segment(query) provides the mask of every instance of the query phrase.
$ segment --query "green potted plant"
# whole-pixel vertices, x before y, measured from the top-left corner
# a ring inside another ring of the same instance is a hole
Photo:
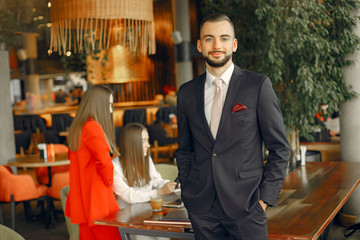
[[[293,153],[298,139],[299,134],[310,139],[316,125],[314,117],[321,109],[321,105],[328,105],[327,112],[330,116],[339,110],[339,104],[355,96],[354,92],[346,86],[343,74],[343,67],[351,63],[345,59],[347,55],[359,48],[359,38],[351,31],[357,22],[358,16],[352,16],[349,12],[359,7],[359,0],[322,1],[304,0],[233,0],[225,1],[203,0],[203,10],[205,14],[221,9],[233,19],[234,19],[239,48],[234,58],[235,62],[242,67],[266,74],[270,77],[280,102],[285,124],[294,137],[290,137]]]

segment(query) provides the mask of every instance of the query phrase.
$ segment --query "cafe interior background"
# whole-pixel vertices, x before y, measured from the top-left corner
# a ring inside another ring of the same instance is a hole
[[[264,1],[230,0],[226,1],[206,0],[154,0],[152,13],[155,41],[150,43],[130,42],[133,36],[129,30],[123,34],[128,44],[105,44],[109,38],[104,37],[103,44],[107,50],[99,50],[100,40],[89,38],[97,43],[94,49],[84,40],[83,52],[75,48],[64,51],[51,40],[52,17],[54,2],[46,0],[0,0],[0,135],[0,163],[6,166],[8,159],[16,156],[14,131],[16,126],[15,116],[38,115],[46,120],[47,127],[51,129],[51,113],[68,113],[74,117],[77,107],[76,102],[56,103],[56,93],[61,89],[66,93],[80,89],[84,92],[92,84],[103,84],[114,90],[114,119],[116,127],[123,125],[124,109],[141,108],[154,109],[162,104],[172,105],[171,98],[181,84],[204,72],[204,62],[196,50],[199,22],[204,15],[222,9],[235,23],[239,49],[234,55],[234,62],[241,67],[264,73],[270,76],[280,101],[292,148],[293,162],[299,154],[299,145],[305,144],[309,150],[320,150],[323,158],[328,157],[326,161],[347,161],[360,162],[358,147],[360,143],[360,101],[357,95],[360,91],[359,40],[360,29],[355,17],[360,15],[358,6],[351,0],[337,2],[317,1]],[[360,217],[360,192],[358,188],[342,210],[347,214]],[[113,32],[119,31],[115,23],[135,29],[138,25],[136,21],[128,21],[125,16],[114,21]],[[330,136],[326,123],[336,117],[338,121],[335,135]],[[149,110],[151,116],[147,123],[154,123],[155,110]],[[315,148],[311,141],[324,143],[320,149]],[[80,9],[88,9],[80,4],[86,1],[78,0]],[[89,22],[79,22],[84,30]],[[99,25],[111,22],[98,20]],[[73,38],[79,33],[73,30]]]

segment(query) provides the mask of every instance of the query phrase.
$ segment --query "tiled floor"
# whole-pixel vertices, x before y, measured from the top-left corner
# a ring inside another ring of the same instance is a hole
[[[23,204],[16,205],[16,231],[21,235],[27,240],[65,240],[69,239],[64,217],[62,214],[57,214],[57,223],[56,227],[51,226],[46,229],[45,226],[44,218],[34,221],[27,222],[25,219],[25,215],[23,211]],[[351,237],[345,238],[343,234],[345,228],[341,226],[335,218],[334,223],[330,230],[327,240],[360,240],[360,231],[355,232]],[[10,226],[10,204],[3,204],[3,211],[4,221],[5,225]],[[60,202],[56,202],[56,208],[61,209]],[[33,204],[33,209],[37,206]]]

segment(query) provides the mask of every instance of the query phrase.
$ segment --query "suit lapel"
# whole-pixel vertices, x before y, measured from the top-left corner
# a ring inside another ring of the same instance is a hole
[[[214,140],[211,133],[210,128],[207,121],[205,114],[204,99],[204,92],[206,76],[206,73],[200,75],[198,80],[196,82],[196,100],[198,112],[200,115],[200,117],[202,124],[207,130],[209,137]]]
[[[236,64],[231,78],[230,81],[226,97],[222,111],[222,115],[220,121],[217,133],[218,136],[220,133],[222,128],[227,121],[228,123],[228,118],[232,117],[231,116],[232,106],[234,99],[238,93],[241,80],[242,71]]]

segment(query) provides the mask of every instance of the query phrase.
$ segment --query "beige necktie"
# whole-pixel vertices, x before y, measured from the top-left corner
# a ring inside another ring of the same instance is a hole
[[[210,129],[212,134],[215,140],[217,132],[221,116],[222,110],[222,94],[221,92],[222,88],[222,84],[223,80],[219,78],[217,78],[214,80],[215,86],[216,84],[216,89],[213,100],[211,112],[211,116]]]

